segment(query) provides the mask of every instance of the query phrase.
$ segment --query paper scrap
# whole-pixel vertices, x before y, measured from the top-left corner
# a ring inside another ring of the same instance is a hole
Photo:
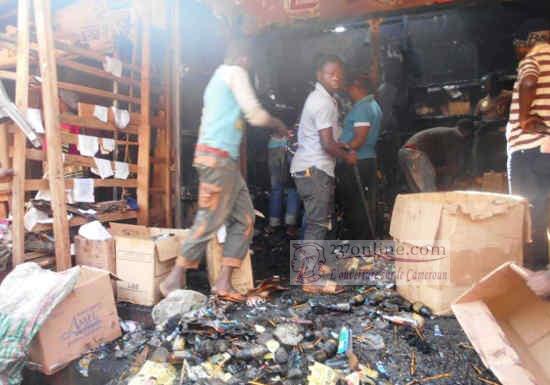
[[[119,109],[113,106],[111,108],[114,116],[115,124],[119,129],[123,129],[127,127],[130,121],[130,116],[129,111],[128,111],[124,109]]]
[[[226,238],[227,234],[226,227],[225,225],[222,225],[217,232],[217,238],[218,242],[222,244],[225,243]]]
[[[35,132],[39,133],[43,133],[45,132],[42,120],[41,109],[29,108],[27,110],[26,117],[28,122],[34,130]]]
[[[32,207],[25,213],[24,220],[24,226],[27,231],[32,231],[35,226],[40,222],[42,221],[46,221],[50,219],[47,214],[39,210],[34,207]]]
[[[88,156],[92,157],[98,152],[99,146],[98,138],[93,136],[82,135],[78,135],[78,145],[77,147],[80,154],[84,156]]]
[[[108,121],[108,108],[104,106],[96,105],[95,104],[94,113],[93,115],[101,121],[105,123],[109,122]]]
[[[113,238],[107,230],[99,221],[93,221],[81,226],[80,227],[78,233],[81,236],[87,239],[97,241],[102,241]]]
[[[110,138],[102,138],[101,148],[100,149],[102,154],[108,154],[114,151],[115,147],[115,140]]]
[[[93,209],[88,209],[86,210],[82,209],[78,209],[77,211],[82,214],[87,215],[96,215],[97,213],[97,211]]]
[[[112,167],[111,161],[106,159],[94,158],[94,159],[96,166],[95,168],[91,168],[91,171],[95,174],[101,177],[101,179],[105,179],[113,176],[114,174]]]
[[[315,362],[313,366],[310,366],[311,373],[308,377],[308,385],[335,385],[339,377],[335,370],[325,365]]]
[[[123,66],[121,60],[109,56],[105,56],[103,63],[103,67],[105,71],[110,73],[114,75],[115,76],[120,77],[122,76],[122,72]]]
[[[125,162],[123,162],[115,161],[115,176],[113,176],[117,179],[127,179],[129,175],[129,164]]]
[[[75,202],[95,203],[94,190],[94,179],[88,178],[75,178],[73,181],[73,198]]]

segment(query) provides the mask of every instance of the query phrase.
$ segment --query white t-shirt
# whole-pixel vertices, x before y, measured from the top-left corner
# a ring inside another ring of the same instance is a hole
[[[336,141],[340,136],[341,130],[338,123],[338,109],[336,101],[319,82],[317,83],[314,91],[311,92],[306,100],[302,113],[299,125],[298,134],[298,147],[291,164],[291,173],[303,171],[310,167],[315,167],[334,177],[335,158],[328,154],[322,147],[319,131],[331,127],[333,131],[333,137]]]

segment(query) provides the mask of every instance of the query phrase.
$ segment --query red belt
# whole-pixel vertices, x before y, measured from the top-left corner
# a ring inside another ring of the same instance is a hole
[[[224,158],[229,158],[230,156],[228,152],[226,151],[215,148],[202,144],[197,144],[196,147],[196,151],[208,153]]]
[[[403,147],[408,149],[417,150],[417,147],[415,145],[411,144],[405,144]]]

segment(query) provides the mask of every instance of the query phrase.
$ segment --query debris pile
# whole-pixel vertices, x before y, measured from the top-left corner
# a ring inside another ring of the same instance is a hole
[[[80,359],[74,364],[81,374],[110,385],[127,384],[135,385],[142,384],[309,384],[313,385],[348,384],[402,385],[425,384],[499,384],[489,372],[485,371],[481,362],[454,319],[450,317],[433,317],[429,309],[421,304],[412,304],[401,297],[386,283],[367,287],[354,287],[341,294],[330,296],[310,295],[296,288],[273,294],[269,300],[243,304],[229,303],[188,290],[178,291],[154,307],[155,328],[147,329],[132,320],[120,323],[125,333],[123,337]]]

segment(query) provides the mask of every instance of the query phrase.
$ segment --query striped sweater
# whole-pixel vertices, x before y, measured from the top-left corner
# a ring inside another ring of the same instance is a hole
[[[540,116],[548,128],[548,132],[550,135],[550,44],[546,43],[540,43],[535,45],[518,67],[518,77],[517,81],[514,85],[513,95],[509,119],[506,130],[507,146],[509,155],[518,150],[526,150],[540,147],[546,141],[550,141],[550,136],[537,133],[531,133],[523,132],[520,127],[519,114],[519,84],[521,80],[528,76],[533,76],[537,78],[537,82],[536,97],[531,106],[530,110],[530,114]]]

